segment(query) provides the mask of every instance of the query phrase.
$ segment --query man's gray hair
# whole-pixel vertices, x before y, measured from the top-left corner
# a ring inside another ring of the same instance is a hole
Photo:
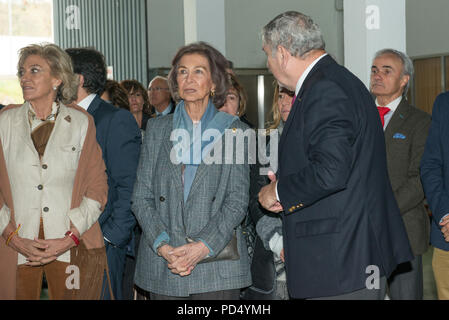
[[[158,79],[160,79],[166,81],[168,85],[168,78],[158,75],[156,76],[149,82],[148,87],[150,86],[152,82]]]
[[[302,58],[309,52],[313,50],[325,49],[325,45],[320,28],[310,17],[295,11],[287,11],[277,16],[264,27],[262,31],[262,38],[263,44],[271,47],[272,55],[275,56],[278,46],[280,45],[287,49],[293,56]]]
[[[405,87],[402,96],[406,96],[414,75],[414,68],[412,60],[410,59],[408,55],[400,51],[394,49],[388,48],[384,49],[377,51],[373,60],[383,55],[390,54],[395,56],[401,60],[403,66],[401,76],[407,75],[409,76],[409,80]]]

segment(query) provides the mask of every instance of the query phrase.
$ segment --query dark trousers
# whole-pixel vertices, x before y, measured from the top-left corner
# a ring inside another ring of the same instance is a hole
[[[105,241],[106,252],[107,256],[109,271],[109,275],[111,283],[113,295],[116,300],[123,300],[122,288],[125,263],[126,253],[126,249],[117,247]],[[106,277],[103,283],[104,300],[111,300],[111,295],[110,295]]]
[[[137,290],[137,288],[134,284],[134,280],[136,264],[138,249],[140,242],[142,231],[138,223],[133,230],[133,239],[129,245],[134,247],[133,256],[129,255],[130,252],[126,255],[125,262],[123,281],[123,300],[132,300],[136,299],[139,300],[142,298]]]
[[[134,279],[136,264],[136,258],[128,255],[126,255],[125,262],[123,281],[123,288],[122,290],[123,300],[134,300]]]
[[[393,300],[423,300],[423,275],[422,256],[418,255],[414,260],[400,264],[397,267],[388,279],[388,296]]]
[[[382,300],[385,298],[386,290],[386,284],[387,282],[386,277],[381,277],[379,280],[379,285],[380,283],[379,289],[371,289],[365,288],[349,293],[335,296],[327,297],[313,298],[307,300]]]

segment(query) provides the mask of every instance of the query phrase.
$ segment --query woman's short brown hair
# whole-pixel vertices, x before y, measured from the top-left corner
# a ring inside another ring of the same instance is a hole
[[[147,91],[143,85],[139,82],[136,80],[124,80],[120,82],[120,84],[127,92],[129,94],[137,92],[140,92],[143,98],[144,102],[143,108],[143,112],[149,115],[151,115],[151,109],[150,105]]]
[[[204,42],[197,42],[182,47],[178,50],[172,61],[172,67],[168,76],[168,83],[172,96],[177,101],[181,100],[178,90],[177,76],[178,66],[179,62],[184,55],[191,54],[198,54],[206,58],[209,63],[212,81],[215,86],[215,93],[213,97],[211,97],[215,106],[222,106],[226,99],[227,91],[230,85],[228,76],[226,69],[228,66],[228,61],[219,51],[210,45]]]
[[[18,72],[17,77],[21,78],[20,70],[28,57],[34,55],[40,56],[49,64],[52,76],[62,81],[57,90],[56,101],[60,101],[64,104],[69,104],[77,100],[77,95],[79,82],[79,78],[73,71],[72,61],[70,57],[66,52],[56,45],[48,43],[43,43],[41,44],[33,44],[23,48],[19,52]]]
[[[246,113],[247,97],[246,91],[237,78],[234,74],[230,73],[229,73],[231,84],[231,88],[233,88],[237,91],[239,100],[239,106],[237,116],[241,117]]]

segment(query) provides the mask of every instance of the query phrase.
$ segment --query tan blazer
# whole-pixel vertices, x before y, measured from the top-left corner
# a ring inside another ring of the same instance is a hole
[[[67,107],[61,105],[60,113],[58,118],[64,127],[58,130],[59,135],[49,138],[56,140],[54,145],[58,146],[46,160],[53,163],[64,162],[63,166],[72,166],[75,173],[73,177],[73,188],[71,194],[70,210],[67,211],[71,221],[83,228],[76,220],[77,208],[85,204],[86,198],[98,202],[103,210],[107,200],[107,178],[100,148],[96,140],[96,133],[93,118],[83,109],[74,105]],[[21,149],[34,149],[33,145],[25,147],[19,144],[8,144],[8,154],[0,139],[0,209],[5,205],[11,210],[11,221],[16,225],[15,207],[23,206],[22,200],[26,202],[27,195],[23,193],[23,199],[13,193],[14,188],[9,180],[8,167],[12,170],[17,169],[7,165],[5,155],[10,157],[10,148],[21,146]],[[5,240],[0,236],[0,299],[15,299],[16,279],[16,272],[18,261],[18,253],[6,246]],[[11,126],[7,129],[12,131],[11,136],[24,134],[25,127],[23,127],[27,119],[23,110],[16,108],[26,108],[26,104],[21,106],[8,106],[0,111],[0,120],[11,115]],[[104,246],[103,236],[98,223],[93,221],[85,222],[90,219],[79,219],[84,222],[84,226],[90,225],[87,231],[81,230],[81,237],[87,249],[100,248]],[[84,136],[76,133],[81,119],[87,117],[88,126]],[[63,155],[63,151],[58,149],[65,145],[71,145],[73,153],[80,152],[75,156]],[[30,156],[29,150],[23,153],[22,163],[26,164]],[[75,150],[82,145],[82,151]],[[48,147],[52,148],[49,141]],[[75,163],[79,156],[79,162]]]

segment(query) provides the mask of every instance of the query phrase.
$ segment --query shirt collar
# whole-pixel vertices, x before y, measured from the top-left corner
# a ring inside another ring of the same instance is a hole
[[[95,94],[90,94],[77,104],[81,107],[86,110],[87,110],[90,105],[97,95]]]
[[[387,107],[391,110],[388,112],[394,113],[397,108],[399,105],[402,99],[402,96],[399,96],[399,97],[392,101],[388,104],[381,107]],[[376,106],[380,106],[377,100],[377,97],[376,100]]]
[[[295,95],[297,96],[307,76],[315,65],[324,57],[328,55],[329,54],[325,53],[319,57],[310,64],[303,73],[299,79],[296,86]]]
[[[170,112],[172,108],[172,104],[170,102],[169,104],[162,112],[158,112],[155,108],[156,114],[158,116],[164,116],[170,113]]]

